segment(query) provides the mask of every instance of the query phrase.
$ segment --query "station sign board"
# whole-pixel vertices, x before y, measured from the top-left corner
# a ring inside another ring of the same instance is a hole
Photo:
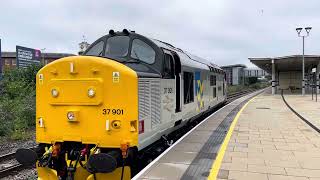
[[[20,68],[25,68],[33,64],[40,64],[41,62],[41,51],[39,50],[34,49],[20,46],[16,46],[16,55],[17,67]]]

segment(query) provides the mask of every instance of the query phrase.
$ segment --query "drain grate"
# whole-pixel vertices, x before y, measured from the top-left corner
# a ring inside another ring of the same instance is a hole
[[[256,109],[269,109],[271,108],[265,107],[256,107]]]

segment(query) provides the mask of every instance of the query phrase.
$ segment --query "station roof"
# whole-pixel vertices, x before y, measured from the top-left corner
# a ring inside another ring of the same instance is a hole
[[[247,58],[251,61],[250,62],[254,64],[260,68],[268,72],[268,73],[272,73],[272,59],[276,65],[278,71],[301,71],[302,65],[302,55],[289,55],[291,56],[271,57],[261,57],[255,58],[257,57]],[[316,65],[319,63],[320,59],[320,55],[305,55],[305,66],[306,68],[310,66]]]

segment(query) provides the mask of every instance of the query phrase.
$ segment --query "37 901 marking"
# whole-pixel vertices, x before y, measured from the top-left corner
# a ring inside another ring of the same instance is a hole
[[[123,115],[124,114],[124,110],[122,109],[103,109],[102,114],[105,115],[110,115],[108,114],[117,115]]]

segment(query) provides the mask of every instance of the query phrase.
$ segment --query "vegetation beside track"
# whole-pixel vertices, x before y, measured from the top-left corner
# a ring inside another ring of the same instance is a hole
[[[256,82],[256,83],[248,85],[242,85],[228,86],[227,89],[228,94],[232,94],[240,91],[251,90],[256,90],[268,87],[269,85],[270,87],[270,83],[266,82]]]
[[[8,138],[16,140],[22,139],[26,139],[30,138],[32,130],[35,124],[35,85],[36,81],[35,79],[37,71],[43,66],[37,65],[31,66],[25,69],[23,68],[17,68],[6,70],[0,80],[0,139]]]

